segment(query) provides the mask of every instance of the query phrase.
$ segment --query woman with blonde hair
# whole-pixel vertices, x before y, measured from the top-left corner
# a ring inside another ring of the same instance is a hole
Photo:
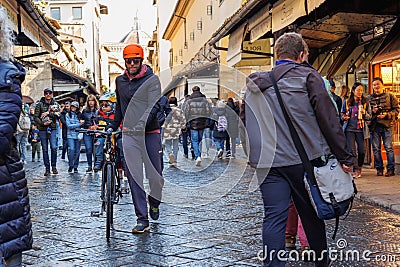
[[[98,101],[95,95],[91,94],[87,97],[87,98],[85,107],[82,112],[82,128],[87,129],[97,129],[97,126],[95,122],[99,105]],[[85,146],[87,161],[88,167],[86,172],[92,172],[93,168],[92,163],[93,165],[93,137],[86,134],[84,134],[83,139]]]
[[[0,193],[0,223],[1,227],[0,242],[0,267],[9,266],[22,266],[22,252],[32,248],[32,227],[27,182],[23,168],[24,168],[19,156],[14,135],[18,122],[22,106],[21,83],[25,80],[26,70],[18,63],[13,61],[12,51],[13,43],[13,35],[11,25],[7,15],[5,8],[0,6]]]

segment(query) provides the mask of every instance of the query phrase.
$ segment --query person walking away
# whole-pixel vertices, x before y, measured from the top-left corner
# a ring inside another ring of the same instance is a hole
[[[159,102],[160,109],[159,110],[157,114],[158,122],[159,120],[160,129],[160,133],[162,140],[162,145],[163,147],[161,155],[162,171],[164,168],[164,162],[163,157],[164,155],[163,150],[164,152],[164,147],[163,132],[164,128],[162,127],[165,121],[166,117],[170,114],[171,110],[170,104],[169,103],[167,97],[163,95],[160,99]]]
[[[79,104],[77,101],[73,101],[70,106],[70,111],[65,115],[66,120],[67,130],[68,152],[68,157],[69,167],[68,172],[71,173],[71,172],[78,173],[79,160],[80,154],[81,141],[79,138],[79,133],[74,130],[80,128],[84,121],[80,120],[81,114],[79,110]]]
[[[123,74],[116,78],[116,94],[117,98],[114,121],[107,127],[107,131],[116,130],[124,120],[123,126],[128,131],[123,134],[123,148],[125,156],[126,171],[137,218],[137,222],[132,231],[133,234],[140,234],[149,231],[150,227],[148,213],[153,220],[159,219],[159,206],[161,202],[163,183],[161,157],[162,150],[160,128],[156,113],[160,110],[159,101],[161,94],[161,86],[159,78],[154,74],[150,66],[143,64],[144,56],[143,48],[139,45],[135,44],[129,44],[123,50],[123,55],[126,69]],[[143,172],[143,164],[146,173],[146,177],[149,181],[150,192],[148,196],[149,206],[149,211],[148,208],[143,182],[144,177]]]
[[[190,137],[190,129],[187,124],[186,126],[183,130],[182,128],[182,145],[184,153],[184,157],[187,158],[188,158],[188,151],[189,153],[188,144],[188,140]],[[190,95],[185,95],[185,99],[183,103],[181,105],[181,109],[184,113],[187,102],[190,98]],[[192,153],[194,157],[194,152],[192,152]]]
[[[39,134],[41,141],[45,171],[44,176],[50,175],[50,164],[51,164],[53,174],[59,174],[56,166],[57,160],[57,121],[60,117],[59,105],[53,98],[53,94],[52,89],[48,88],[44,88],[44,95],[37,104],[35,108],[35,113],[34,118],[39,130]],[[51,161],[50,162],[48,148],[50,143]]]
[[[18,63],[13,61],[12,53],[13,41],[13,30],[4,7],[0,7],[0,229],[0,267],[17,266],[22,266],[22,252],[31,249],[33,241],[28,188],[24,168],[17,150],[16,140],[14,135],[18,122],[21,111],[22,102],[21,85],[25,78],[25,69]]]
[[[236,142],[239,134],[239,130],[238,126],[239,122],[239,114],[240,110],[235,104],[233,100],[233,98],[228,98],[227,105],[230,109],[227,110],[228,117],[228,136],[226,139],[226,157],[229,158],[231,157],[234,158],[236,157],[236,146],[237,142]]]
[[[212,132],[217,151],[217,157],[221,160],[223,155],[224,149],[224,143],[228,135],[227,130],[228,129],[227,108],[226,104],[222,101],[218,101],[216,106],[213,110],[213,112],[210,119]]]
[[[178,156],[179,146],[179,137],[181,130],[186,127],[186,121],[182,110],[177,107],[177,97],[170,97],[168,101],[171,109],[171,111],[165,120],[163,137],[165,142],[165,147],[166,151],[169,156],[169,163],[174,166],[176,166]]]
[[[398,117],[399,111],[399,107],[397,97],[390,93],[383,92],[383,80],[379,77],[374,77],[372,83],[373,89],[373,93],[367,97],[371,107],[371,120],[370,125],[371,141],[374,158],[374,165],[377,172],[377,176],[383,176],[384,167],[381,152],[381,144],[383,141],[383,145],[386,151],[387,161],[386,172],[385,177],[395,176],[395,160],[392,137],[393,138],[394,125]]]
[[[357,82],[352,87],[350,96],[344,103],[342,109],[342,117],[344,121],[343,127],[345,134],[349,151],[353,156],[355,160],[354,162],[353,177],[357,178],[361,178],[362,167],[364,162],[365,152],[364,143],[364,139],[369,138],[369,134],[368,129],[365,122],[370,119],[370,108],[369,104],[363,94],[364,87],[361,83]]]
[[[23,163],[26,164],[26,147],[28,138],[28,134],[30,130],[31,126],[31,122],[29,116],[26,112],[25,110],[25,106],[23,103],[21,110],[21,112],[17,126],[16,134],[17,146],[19,152]]]
[[[304,167],[289,132],[289,128],[282,112],[269,72],[256,72],[247,77],[246,91],[242,105],[241,118],[245,118],[244,124],[246,128],[249,142],[243,145],[248,153],[250,165],[255,168],[259,181],[264,207],[264,216],[262,233],[264,257],[264,266],[284,267],[285,263],[273,252],[285,251],[285,228],[290,200],[292,198],[302,222],[310,247],[316,254],[315,266],[328,266],[326,231],[324,221],[319,218],[313,208],[304,184]],[[291,32],[281,35],[275,42],[274,49],[276,61],[272,74],[276,80],[289,116],[292,120],[308,156],[313,163],[320,162],[331,153],[337,158],[345,172],[352,172],[353,158],[346,148],[346,140],[340,124],[337,111],[326,89],[321,76],[314,68],[307,63],[308,47],[300,34]]]
[[[60,119],[62,126],[61,125],[62,131],[62,150],[61,159],[64,160],[65,160],[65,156],[67,151],[68,145],[67,133],[68,129],[66,123],[66,114],[70,112],[70,102],[68,101],[64,103],[64,107],[61,111]]]
[[[37,162],[40,162],[40,153],[41,145],[40,141],[39,130],[38,131],[37,126],[34,122],[34,124],[32,124],[32,129],[30,133],[30,137],[32,149],[32,162],[35,162],[35,158],[37,155]]]
[[[200,166],[202,161],[201,157],[200,144],[202,140],[204,129],[206,126],[206,121],[210,116],[212,111],[211,107],[204,94],[200,93],[200,89],[197,85],[192,88],[192,93],[188,102],[185,106],[185,111],[184,111],[186,119],[189,123],[190,133],[196,161],[196,166]]]
[[[92,94],[90,94],[87,98],[86,104],[82,112],[82,128],[87,129],[95,130],[96,128],[95,122],[96,114],[99,108],[99,105],[96,96]],[[87,168],[86,172],[92,172],[93,170],[93,136],[87,134],[83,134],[83,139],[85,147],[87,162],[88,167]]]
[[[104,131],[107,125],[109,125],[114,119],[114,111],[113,104],[110,99],[111,95],[109,93],[105,93],[99,98],[100,104],[100,108],[97,114],[96,119],[97,130]],[[95,154],[95,158],[94,171],[97,172],[101,170],[104,157],[104,146],[105,138],[101,137],[97,137],[94,144]]]

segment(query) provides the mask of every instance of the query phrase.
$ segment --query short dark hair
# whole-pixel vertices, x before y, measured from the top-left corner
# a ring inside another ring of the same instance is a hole
[[[382,78],[380,77],[374,77],[372,80],[372,82],[376,81],[380,81],[383,85],[384,84]]]
[[[169,103],[169,104],[173,104],[177,105],[177,98],[173,96],[169,97],[169,101],[168,99]]]
[[[193,93],[195,91],[200,91],[200,88],[198,86],[194,86],[192,89]]]
[[[297,33],[293,32],[289,32],[282,35],[276,40],[274,45],[276,57],[278,59],[284,59],[288,58],[289,59],[296,60],[300,53],[303,52],[305,53],[308,52],[308,47],[301,35]]]

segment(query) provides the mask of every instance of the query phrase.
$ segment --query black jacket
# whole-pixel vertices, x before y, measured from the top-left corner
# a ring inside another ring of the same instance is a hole
[[[212,109],[204,94],[199,91],[195,91],[190,95],[190,99],[188,101],[185,105],[185,109],[184,111],[186,119],[189,123],[190,129],[199,130],[206,128],[206,124],[207,118],[211,117]]]
[[[53,99],[52,98],[50,104],[46,103],[46,102],[44,97],[43,96],[37,105],[36,105],[34,117],[35,122],[37,125],[39,130],[41,131],[46,130],[49,126],[52,130],[57,129],[57,120],[58,120],[60,116],[60,112],[56,112],[51,110],[50,107],[56,105],[59,110],[59,106],[57,102]],[[40,118],[42,113],[47,112],[47,111],[51,111],[50,112],[48,116],[51,121],[52,121],[50,125],[44,125],[44,122],[45,118]]]
[[[159,123],[157,118],[157,114],[160,109],[159,101],[161,94],[161,85],[158,76],[154,75],[152,69],[147,65],[147,70],[143,77],[137,78],[130,80],[128,76],[124,73],[116,78],[116,91],[117,101],[115,109],[115,116],[114,120],[109,126],[115,130],[118,128],[122,121],[124,121],[123,127],[133,128],[139,123],[145,123],[145,131],[152,131],[160,128]]]

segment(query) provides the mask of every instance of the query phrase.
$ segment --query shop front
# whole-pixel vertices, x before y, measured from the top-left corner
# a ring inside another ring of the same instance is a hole
[[[400,102],[400,33],[398,29],[400,25],[395,25],[393,31],[389,34],[385,40],[385,42],[380,50],[372,60],[371,63],[371,79],[374,77],[381,77],[383,81],[384,85],[384,92],[389,92],[395,95]],[[398,165],[400,162],[400,119],[395,124],[393,136],[393,145],[395,153],[395,160]],[[370,90],[372,94],[372,85]]]

